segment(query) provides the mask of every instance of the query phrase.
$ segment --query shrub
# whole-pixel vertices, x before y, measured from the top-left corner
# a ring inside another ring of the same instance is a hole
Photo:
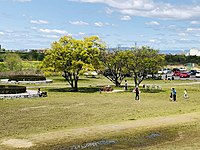
[[[0,85],[0,94],[13,94],[22,93],[26,92],[26,87],[24,86],[8,85]]]
[[[8,77],[9,80],[20,81],[35,81],[46,80],[46,77],[42,76],[30,75],[13,75]]]

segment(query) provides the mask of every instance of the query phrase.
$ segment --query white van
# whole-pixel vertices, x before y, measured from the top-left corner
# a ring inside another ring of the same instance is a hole
[[[167,74],[173,72],[168,68],[163,68],[163,69],[158,71],[158,74]]]
[[[196,73],[196,78],[200,78],[200,71],[199,69]]]

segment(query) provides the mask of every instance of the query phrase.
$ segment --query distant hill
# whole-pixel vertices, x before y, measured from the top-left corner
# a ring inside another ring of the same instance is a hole
[[[160,50],[158,51],[162,54],[173,54],[171,55],[180,54],[185,54],[189,52],[189,50]]]

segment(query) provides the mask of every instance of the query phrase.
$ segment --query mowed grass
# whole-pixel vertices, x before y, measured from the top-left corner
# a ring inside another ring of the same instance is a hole
[[[72,129],[100,125],[129,121],[140,120],[146,118],[150,118],[195,112],[199,112],[200,108],[199,94],[200,90],[200,84],[188,85],[171,85],[169,84],[180,83],[180,81],[175,81],[171,82],[165,81],[156,81],[156,85],[162,84],[163,91],[156,93],[140,93],[141,101],[135,101],[134,98],[135,95],[131,92],[133,87],[129,87],[130,91],[119,93],[99,93],[96,86],[112,84],[108,80],[102,77],[97,79],[93,78],[82,78],[79,83],[81,91],[76,93],[72,92],[69,92],[69,87],[67,83],[63,81],[62,77],[54,77],[54,83],[42,88],[42,90],[48,91],[48,97],[44,98],[24,99],[0,100],[0,139],[13,138],[23,138],[32,134],[44,133],[68,129]],[[122,142],[121,145],[127,145],[126,149],[131,146],[121,139],[121,135],[126,134],[122,137],[131,137],[128,143],[134,143],[135,137],[140,137],[140,133],[144,131],[143,136],[151,132],[147,130],[143,131],[125,133],[121,133],[116,136],[112,136]],[[178,130],[182,130],[186,126],[177,126],[171,132],[171,128],[153,129],[149,129],[152,130],[161,131],[167,135],[165,139],[161,139],[161,141],[167,141],[168,137],[173,137],[172,139],[176,137]],[[176,88],[177,92],[177,102],[173,102],[169,101],[170,89],[172,86]],[[186,87],[190,97],[187,101],[183,97],[183,92]],[[194,124],[196,125],[190,124],[190,126],[194,137],[196,132],[195,130],[194,130],[199,123]],[[144,84],[155,84],[155,81],[144,81]],[[153,145],[151,141],[147,141],[151,143],[146,146]],[[109,138],[113,137],[109,134]],[[137,147],[141,148],[141,144]]]
[[[60,150],[64,149],[69,150],[74,148],[75,150],[79,146],[85,146],[87,142],[89,144],[94,143],[100,141],[114,141],[115,143],[110,144],[89,146],[84,149],[91,150],[99,149],[104,150],[156,150],[194,150],[199,150],[200,146],[199,140],[200,138],[200,121],[197,122],[193,122],[182,124],[174,125],[163,127],[151,127],[151,126],[144,128],[124,130],[122,131],[104,134],[103,136],[94,136],[81,138],[81,137],[69,142],[67,139],[57,140],[52,141],[48,144],[44,143],[38,146],[31,148],[31,150],[41,149],[46,150],[52,149],[56,150]]]

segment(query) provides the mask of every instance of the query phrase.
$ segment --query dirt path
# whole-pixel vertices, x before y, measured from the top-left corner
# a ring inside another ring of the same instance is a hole
[[[195,85],[193,84],[197,85],[195,84],[200,84],[199,80],[198,82],[192,82],[178,83],[172,83],[174,82],[166,83],[162,83],[158,84],[163,86],[164,85],[175,85],[173,86],[180,85]],[[40,88],[61,88],[65,87],[65,89],[68,85],[65,84],[67,83],[60,84],[59,82],[59,85],[52,83],[53,84],[45,85],[41,85]],[[39,86],[27,86],[28,90],[29,89],[35,88],[34,89],[38,87]],[[129,84],[129,86],[134,86],[134,84]],[[154,84],[146,84],[149,85],[156,85]],[[114,86],[114,84],[109,84],[112,85]]]
[[[49,141],[53,141],[61,139],[67,139],[66,142],[74,140],[78,138],[84,138],[94,136],[102,136],[108,133],[115,133],[126,130],[131,129],[138,129],[147,127],[148,128],[163,127],[171,125],[181,124],[189,122],[198,121],[200,121],[200,113],[191,113],[187,114],[177,115],[171,116],[154,118],[138,120],[122,122],[117,124],[111,124],[95,126],[65,130],[53,132],[30,135],[24,139],[2,139],[1,142],[0,147],[1,149],[1,145],[13,147],[18,148],[27,148],[35,145],[41,143],[48,143]]]

